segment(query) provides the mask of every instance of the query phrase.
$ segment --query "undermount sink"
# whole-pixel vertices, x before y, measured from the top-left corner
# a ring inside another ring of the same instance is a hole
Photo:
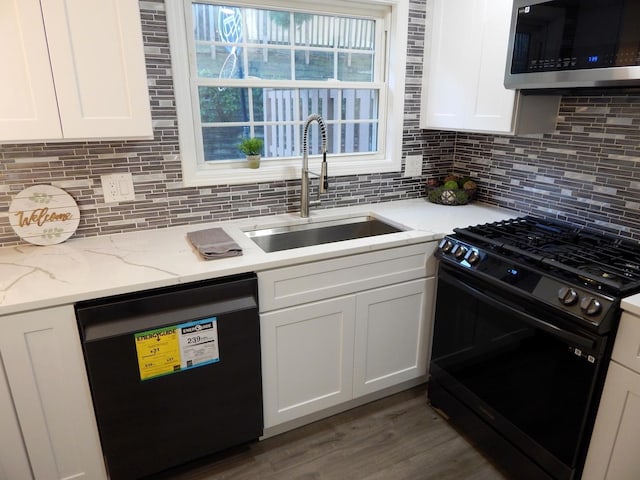
[[[404,231],[404,230],[371,216],[361,216],[332,220],[322,221],[249,231],[244,233],[263,250],[267,253],[315,245],[374,236]]]

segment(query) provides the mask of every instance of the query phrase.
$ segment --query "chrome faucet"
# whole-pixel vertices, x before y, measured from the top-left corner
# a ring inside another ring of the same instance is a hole
[[[309,196],[309,174],[314,175],[319,177],[319,183],[316,201],[313,202],[314,205],[319,204],[319,198],[321,193],[325,193],[328,189],[327,168],[326,154],[327,148],[327,142],[326,127],[324,121],[320,115],[316,114],[311,114],[306,120],[303,127],[303,157],[301,181],[301,197],[300,201],[301,207],[300,215],[304,218],[309,217],[309,209],[310,205]],[[307,139],[309,126],[314,121],[318,123],[322,139],[322,156],[321,173],[319,174],[309,171],[308,166],[308,146]]]

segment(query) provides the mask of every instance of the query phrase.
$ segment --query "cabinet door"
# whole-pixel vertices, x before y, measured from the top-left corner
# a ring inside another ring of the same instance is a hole
[[[640,374],[640,317],[632,315],[627,312],[623,312],[617,334],[612,355],[613,359],[620,364]]]
[[[1,355],[0,357],[0,472],[0,480],[24,479],[27,480],[33,478],[31,472],[23,440],[6,377],[3,372],[5,371]]]
[[[0,0],[0,63],[2,70],[0,77],[0,141],[52,138],[58,139],[62,137],[54,86],[47,49],[47,44],[39,0]]]
[[[93,480],[106,478],[98,435],[73,306],[65,306],[0,317],[2,332],[0,339],[0,351],[32,470],[36,479],[80,479]]]
[[[610,363],[603,394],[597,416],[583,475],[583,480],[637,480],[640,476],[640,457],[638,453],[638,446],[640,439],[640,375],[614,362]]]
[[[64,139],[151,136],[150,109],[138,2],[129,0],[47,0],[41,2],[62,127]]]
[[[394,285],[362,293],[357,296],[354,372],[354,398],[409,380],[426,375],[429,355],[429,336],[431,327],[432,307],[435,280],[431,278]]]
[[[351,296],[338,298],[275,311],[261,315],[261,330],[264,408],[266,428],[345,402],[352,398],[354,330],[355,322],[355,298]]]
[[[512,4],[511,0],[434,0],[432,7],[432,26],[431,45],[425,58],[424,100],[421,127],[496,132],[511,132],[513,128],[515,91],[504,88],[503,84]]]

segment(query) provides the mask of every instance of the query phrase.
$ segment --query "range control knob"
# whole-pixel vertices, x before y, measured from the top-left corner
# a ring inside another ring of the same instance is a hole
[[[467,252],[468,251],[466,247],[460,245],[454,252],[454,254],[455,258],[459,260],[463,259]]]
[[[580,303],[580,307],[583,312],[587,315],[591,316],[596,315],[600,313],[602,308],[600,301],[593,297],[584,297]]]
[[[578,299],[578,293],[572,288],[564,286],[560,288],[558,292],[558,298],[561,303],[568,306],[574,304]]]
[[[441,251],[444,253],[450,253],[454,246],[454,244],[451,240],[447,239],[446,239],[441,242],[440,247]]]
[[[480,254],[475,250],[471,250],[467,256],[467,261],[472,265],[476,264],[480,259]]]

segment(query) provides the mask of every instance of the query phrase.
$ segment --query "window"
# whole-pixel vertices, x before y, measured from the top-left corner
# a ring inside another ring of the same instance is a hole
[[[323,2],[321,11],[314,3],[281,1],[263,5],[200,0],[168,0],[167,6],[184,178],[185,185],[200,185],[278,180],[298,177],[302,153],[302,126],[309,115],[315,112],[323,117],[327,130],[330,175],[365,173],[400,170],[405,53],[404,49],[395,62],[386,54],[391,46],[390,30],[401,9],[385,2]],[[250,135],[264,140],[261,166],[258,171],[248,169],[243,155],[238,149],[239,140]],[[309,132],[308,151],[312,170],[321,146],[319,130],[312,125]],[[402,63],[402,75],[392,75],[392,66]],[[396,98],[400,105],[391,106],[390,98]]]

